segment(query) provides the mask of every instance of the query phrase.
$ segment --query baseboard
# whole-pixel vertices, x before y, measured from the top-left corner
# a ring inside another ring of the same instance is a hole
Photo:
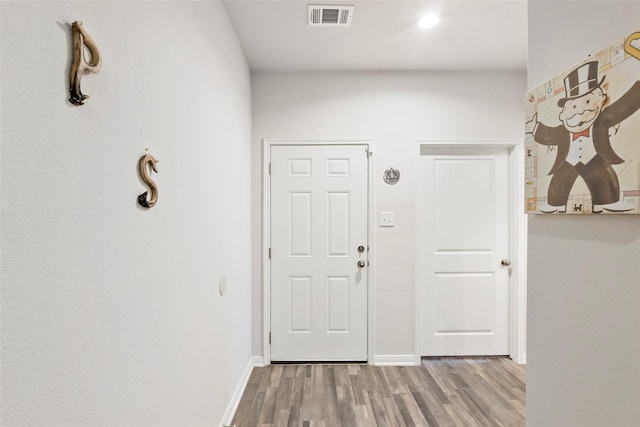
[[[262,357],[252,356],[249,361],[243,373],[225,413],[219,427],[230,426],[241,399],[254,367],[261,366],[258,362],[262,363]]]
[[[419,360],[421,360],[416,356],[411,354],[409,355],[374,355],[374,365],[379,366],[415,366],[420,364]]]
[[[253,364],[253,367],[263,367],[265,366],[263,357],[261,356],[252,356],[252,358],[251,360]]]

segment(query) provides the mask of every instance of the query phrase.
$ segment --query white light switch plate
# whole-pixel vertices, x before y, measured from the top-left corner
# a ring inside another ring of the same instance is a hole
[[[380,212],[380,217],[379,226],[382,227],[394,227],[395,224],[394,219],[394,212]]]

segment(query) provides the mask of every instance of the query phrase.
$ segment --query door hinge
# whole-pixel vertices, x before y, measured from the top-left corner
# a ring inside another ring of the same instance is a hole
[[[269,344],[271,344],[271,332],[269,332]]]
[[[271,249],[269,246],[268,251],[268,258],[271,259]]]
[[[268,166],[268,174],[271,175],[271,163],[269,163]]]

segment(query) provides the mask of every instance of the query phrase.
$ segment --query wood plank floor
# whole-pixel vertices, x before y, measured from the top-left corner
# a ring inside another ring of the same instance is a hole
[[[413,426],[499,426],[516,427],[525,425],[525,367],[507,358],[440,358],[436,359],[423,359],[422,366],[408,367],[384,367],[346,364],[324,365],[319,364],[275,365],[254,369],[232,422],[238,427],[297,426],[304,427]]]

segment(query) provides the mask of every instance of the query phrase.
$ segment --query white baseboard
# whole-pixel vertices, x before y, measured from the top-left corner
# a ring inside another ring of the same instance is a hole
[[[219,427],[230,426],[234,416],[254,367],[257,366],[256,361],[256,356],[252,356],[249,361],[245,369],[230,401]],[[259,357],[259,362],[262,362],[262,357]]]
[[[374,355],[374,365],[379,366],[415,366],[420,365],[420,358],[415,355],[412,354],[408,355]]]
[[[252,358],[251,360],[253,364],[253,367],[263,367],[265,366],[264,361],[262,356],[252,356]]]

